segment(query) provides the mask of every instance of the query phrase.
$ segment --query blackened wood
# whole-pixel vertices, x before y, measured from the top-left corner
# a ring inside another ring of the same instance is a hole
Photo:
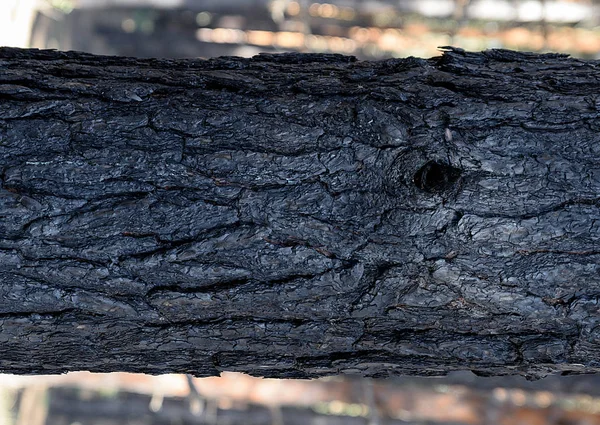
[[[56,373],[70,370],[166,372],[214,375],[226,370],[278,377],[306,377],[346,372],[372,376],[404,374],[435,375],[466,368],[485,375],[517,373],[534,376],[598,371],[600,354],[598,299],[600,292],[600,74],[597,61],[582,61],[555,54],[538,55],[497,50],[474,54],[450,48],[439,58],[359,62],[345,56],[289,54],[187,61],[147,60],[0,48],[0,334],[2,371],[16,373]]]

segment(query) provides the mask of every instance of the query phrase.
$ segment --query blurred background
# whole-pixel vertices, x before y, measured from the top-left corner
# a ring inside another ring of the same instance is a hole
[[[24,425],[193,425],[197,424],[218,425],[418,425],[540,425],[544,424],[575,425],[600,424],[600,380],[598,376],[549,377],[532,382],[519,377],[482,378],[467,372],[454,373],[444,378],[428,378],[408,377],[380,380],[334,377],[315,380],[283,380],[255,378],[236,373],[223,373],[221,377],[199,379],[183,375],[154,376],[124,373],[102,374],[77,372],[58,376],[24,376],[0,375],[0,423]]]
[[[286,51],[335,52],[354,55],[362,59],[377,59],[408,56],[429,57],[438,54],[437,47],[451,44],[470,50],[501,48],[534,51],[561,51],[578,57],[598,58],[600,47],[600,2],[596,0],[317,0],[163,0],[0,0],[0,44],[24,47],[52,48],[144,57],[210,57],[220,55],[251,56],[262,51],[278,52]]]
[[[91,53],[145,57],[189,58],[228,55],[251,56],[261,52],[336,52],[368,59],[414,56],[427,57],[439,55],[438,46],[452,45],[471,50],[502,48],[532,51],[559,51],[583,58],[600,59],[600,0],[321,0],[107,0],[0,0],[0,45],[86,51]],[[585,425],[600,424],[600,376],[560,376],[531,382],[519,377],[483,378],[468,372],[455,373],[443,378],[399,378],[384,380],[335,377],[311,381],[261,379],[228,372],[219,377],[199,379],[184,375],[149,376],[124,373],[100,374],[81,372],[58,376],[24,376],[0,375],[0,425],[226,424],[313,425],[355,424],[436,424]]]

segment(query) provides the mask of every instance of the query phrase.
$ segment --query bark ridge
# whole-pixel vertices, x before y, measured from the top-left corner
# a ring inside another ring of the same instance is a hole
[[[264,54],[250,59],[228,57],[206,60],[150,60],[97,56],[81,53],[0,48],[0,342],[3,348],[0,370],[13,373],[58,373],[70,370],[164,372],[216,375],[225,370],[277,377],[309,377],[342,373],[376,376],[406,374],[437,375],[464,368],[488,375],[519,373],[532,377],[598,371],[600,354],[598,301],[600,286],[600,76],[598,62],[501,50],[472,53],[449,47],[437,58],[363,62],[341,55]]]

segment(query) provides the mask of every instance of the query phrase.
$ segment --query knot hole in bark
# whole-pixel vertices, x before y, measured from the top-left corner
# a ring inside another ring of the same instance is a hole
[[[427,192],[441,192],[448,189],[457,181],[461,174],[461,170],[446,164],[441,163],[434,161],[429,161],[420,168],[414,175],[413,180],[416,186],[420,189]]]

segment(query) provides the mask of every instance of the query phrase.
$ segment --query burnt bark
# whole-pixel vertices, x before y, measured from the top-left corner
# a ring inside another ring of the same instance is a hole
[[[1,371],[15,373],[56,373],[70,370],[168,372],[213,375],[225,370],[277,377],[306,377],[343,373],[377,376],[404,374],[436,375],[465,368],[486,375],[596,372],[600,366],[600,335],[598,305],[600,290],[600,75],[597,61],[576,60],[557,54],[538,55],[500,50],[472,53],[449,48],[438,58],[360,62],[345,56],[290,54],[204,60],[147,60],[0,48],[0,317]]]

